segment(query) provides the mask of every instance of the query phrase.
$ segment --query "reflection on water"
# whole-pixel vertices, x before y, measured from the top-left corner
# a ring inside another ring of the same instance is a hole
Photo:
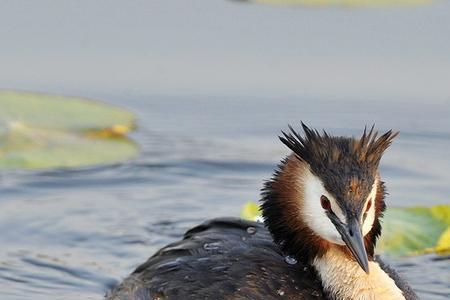
[[[160,247],[180,237],[185,230],[207,218],[226,215],[238,215],[242,204],[257,199],[262,180],[268,178],[278,161],[288,151],[275,138],[287,123],[298,124],[300,119],[315,127],[324,127],[337,134],[360,135],[363,125],[376,123],[383,129],[395,128],[403,132],[384,158],[382,172],[390,192],[387,204],[395,206],[448,203],[450,192],[450,177],[447,150],[450,146],[450,108],[444,103],[372,102],[368,103],[320,101],[315,99],[267,100],[237,100],[211,101],[207,99],[173,98],[145,98],[116,103],[128,106],[138,114],[140,126],[134,137],[142,147],[142,156],[137,160],[119,165],[77,170],[58,170],[38,172],[7,172],[0,175],[1,188],[0,209],[0,287],[1,299],[99,299],[107,290]],[[390,260],[425,299],[446,299],[450,292],[450,275],[449,260],[432,255],[420,257]]]

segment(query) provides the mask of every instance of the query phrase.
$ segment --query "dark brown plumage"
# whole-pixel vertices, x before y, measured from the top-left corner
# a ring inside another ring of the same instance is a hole
[[[158,299],[195,300],[207,299],[216,300],[234,299],[238,300],[249,299],[261,300],[290,299],[314,300],[323,299],[322,287],[313,269],[300,263],[287,263],[285,257],[278,247],[273,243],[269,233],[261,223],[246,221],[235,218],[222,218],[208,221],[188,231],[182,240],[169,245],[163,248],[156,253],[145,263],[140,266],[108,296],[108,299],[121,300],[154,300]]]

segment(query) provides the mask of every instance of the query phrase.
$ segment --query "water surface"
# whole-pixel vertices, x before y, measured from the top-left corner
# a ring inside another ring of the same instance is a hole
[[[101,299],[105,292],[160,247],[179,238],[186,229],[208,218],[219,216],[238,215],[242,205],[248,200],[258,200],[262,182],[269,177],[276,164],[288,151],[276,138],[289,122],[294,125],[303,120],[312,126],[326,129],[335,134],[360,135],[364,125],[376,123],[383,130],[393,128],[401,131],[401,135],[385,156],[382,165],[382,174],[390,193],[387,202],[389,206],[429,205],[449,202],[450,166],[447,153],[450,146],[450,109],[446,102],[415,102],[381,99],[365,102],[294,98],[282,100],[265,98],[250,98],[131,96],[127,99],[112,98],[109,102],[127,107],[136,112],[139,119],[139,128],[132,136],[142,147],[142,155],[135,160],[121,164],[75,170],[15,171],[1,173],[0,218],[0,292],[2,300],[29,299]],[[390,260],[424,299],[447,299],[450,294],[450,260],[433,255]]]

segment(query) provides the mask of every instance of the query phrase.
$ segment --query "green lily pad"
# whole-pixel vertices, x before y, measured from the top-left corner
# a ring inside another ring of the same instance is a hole
[[[383,233],[378,243],[377,250],[388,253],[392,255],[404,255],[421,254],[429,252],[433,252],[441,235],[447,229],[448,225],[440,219],[434,217],[430,208],[422,207],[415,207],[411,208],[392,208],[388,209],[383,220]],[[450,206],[439,206],[444,212],[444,208],[450,211]]]
[[[443,255],[450,255],[450,227],[448,227],[440,237],[437,243],[436,248],[436,252]]]
[[[415,5],[424,4],[432,2],[432,0],[242,0],[240,1],[251,2],[268,4],[279,5],[291,5],[314,6],[337,6],[356,7],[391,6],[396,6]]]
[[[0,127],[8,126],[8,124],[23,124],[30,127],[61,129],[81,131],[95,131],[105,129],[116,129],[124,134],[133,129],[135,125],[135,116],[130,112],[124,109],[96,101],[73,97],[60,96],[37,93],[6,91],[0,91]]]
[[[247,202],[243,207],[241,211],[241,218],[248,220],[255,221],[261,216],[260,208],[259,205],[253,202]]]
[[[450,251],[450,205],[437,205],[432,207],[389,208],[385,214],[383,221],[383,230],[382,235],[377,245],[377,252],[396,256],[403,255],[416,255],[434,252],[447,255]],[[260,215],[259,207],[256,203],[250,202],[246,204],[241,212],[241,217],[250,220],[256,220]]]
[[[135,128],[135,118],[133,114],[123,109],[98,102],[79,98],[20,92],[0,91],[0,169],[32,169],[66,167],[82,167],[94,165],[115,163],[135,157],[138,153],[138,146],[124,135]]]

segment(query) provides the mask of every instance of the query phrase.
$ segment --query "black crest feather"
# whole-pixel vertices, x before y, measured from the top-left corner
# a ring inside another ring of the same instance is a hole
[[[374,124],[368,131],[366,126],[360,139],[341,137],[336,137],[330,136],[324,129],[321,135],[316,129],[311,129],[301,121],[301,124],[304,134],[303,137],[289,125],[289,132],[282,131],[282,136],[279,136],[280,140],[297,155],[299,159],[311,164],[327,161],[331,163],[338,160],[344,155],[350,154],[357,158],[360,163],[365,163],[377,166],[384,152],[391,144],[393,140],[398,134],[398,132],[389,131],[378,137],[378,132],[374,130]]]

